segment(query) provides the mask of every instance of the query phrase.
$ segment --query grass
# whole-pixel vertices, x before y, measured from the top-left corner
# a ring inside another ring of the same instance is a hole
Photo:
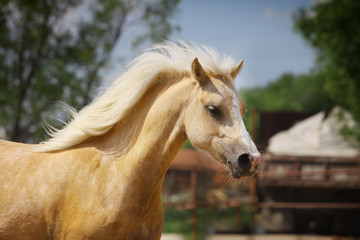
[[[245,205],[240,208],[241,220],[239,224],[236,215],[238,209],[230,208],[220,208],[216,209],[202,208],[197,208],[197,221],[198,239],[201,240],[205,239],[206,235],[215,231],[215,225],[232,226],[237,226],[241,225],[241,229],[245,232],[249,232],[251,228],[253,219],[252,213],[249,206]],[[185,236],[187,240],[192,240],[192,225],[191,218],[192,214],[191,210],[185,210],[174,208],[166,208],[164,213],[165,217],[165,222],[163,232],[166,233],[179,233]]]

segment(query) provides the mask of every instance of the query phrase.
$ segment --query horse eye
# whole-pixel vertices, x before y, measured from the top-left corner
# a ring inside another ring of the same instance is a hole
[[[213,105],[208,105],[210,106],[206,106],[207,111],[208,110],[212,117],[217,118],[220,116],[220,112],[217,107],[216,107]]]

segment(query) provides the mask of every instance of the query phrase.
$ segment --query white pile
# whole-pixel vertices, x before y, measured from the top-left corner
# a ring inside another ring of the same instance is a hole
[[[316,156],[347,157],[355,157],[360,155],[360,145],[353,139],[345,139],[339,131],[345,126],[354,127],[356,124],[349,113],[337,107],[331,111],[329,115],[325,118],[325,112],[321,112],[302,121],[296,124],[288,130],[280,132],[273,136],[269,141],[268,152],[278,155]]]

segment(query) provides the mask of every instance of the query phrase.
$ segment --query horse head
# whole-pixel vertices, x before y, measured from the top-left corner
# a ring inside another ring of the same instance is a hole
[[[261,156],[246,129],[242,118],[246,107],[234,86],[234,79],[241,69],[243,61],[233,68],[229,75],[216,75],[209,71],[204,70],[196,57],[192,64],[192,78],[195,85],[185,119],[185,130],[188,138],[194,146],[207,152],[218,161],[228,166],[234,179],[253,175],[261,161]]]

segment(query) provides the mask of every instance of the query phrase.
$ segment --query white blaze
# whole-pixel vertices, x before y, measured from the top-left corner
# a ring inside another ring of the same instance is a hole
[[[233,103],[232,114],[231,114],[234,119],[234,125],[233,134],[236,135],[237,133],[237,138],[241,140],[241,141],[245,146],[246,149],[243,149],[247,152],[250,153],[256,157],[260,156],[260,154],[257,149],[251,138],[251,137],[247,130],[240,113],[240,105],[237,97],[237,93],[233,93]]]

